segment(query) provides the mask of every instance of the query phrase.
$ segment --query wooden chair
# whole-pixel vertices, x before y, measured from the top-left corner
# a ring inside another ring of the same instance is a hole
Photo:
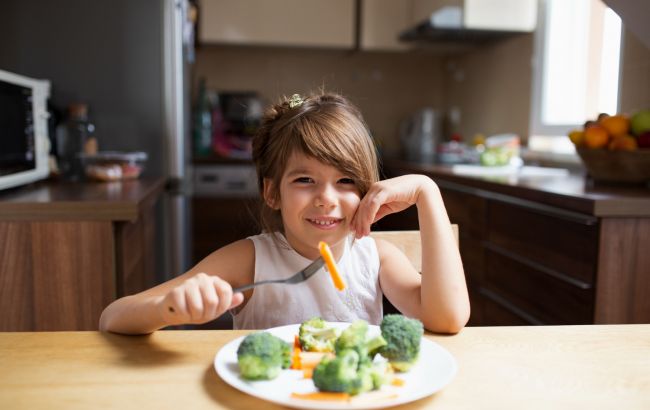
[[[409,230],[407,231],[381,231],[371,232],[371,237],[385,240],[391,243],[401,250],[406,255],[418,272],[421,272],[421,251],[420,232],[417,230]],[[452,224],[451,226],[458,246],[458,224]]]
[[[393,244],[405,254],[418,272],[421,272],[421,243],[419,230],[403,231],[379,231],[371,232],[371,237],[385,240]],[[393,306],[384,295],[383,300],[383,308],[384,314],[401,313],[398,309]],[[457,223],[451,225],[456,240],[457,246],[459,236]]]

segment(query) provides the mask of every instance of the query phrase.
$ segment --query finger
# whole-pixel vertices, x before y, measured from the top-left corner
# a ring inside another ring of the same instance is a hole
[[[228,309],[232,303],[232,297],[233,295],[231,286],[226,282],[216,277],[213,284],[215,290],[217,293],[219,301],[217,310],[217,314],[220,315]]]
[[[203,312],[202,316],[201,321],[206,322],[213,319],[217,316],[217,311],[219,303],[219,298],[210,278],[207,277],[201,280],[199,288],[201,293],[203,304]]]
[[[238,292],[233,294],[231,304],[228,308],[229,309],[231,309],[240,305],[244,300],[244,296],[242,292]]]
[[[360,210],[358,216],[356,230],[358,238],[369,234],[373,222],[376,214],[383,202],[381,193],[377,193],[369,197],[366,202]]]
[[[198,285],[195,283],[189,283],[185,288],[185,297],[188,311],[192,322],[196,322],[199,321],[203,313],[203,303],[200,291]]]

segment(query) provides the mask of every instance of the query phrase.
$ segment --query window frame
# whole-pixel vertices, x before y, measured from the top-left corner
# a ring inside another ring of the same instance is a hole
[[[568,139],[567,134],[569,130],[582,127],[584,123],[574,124],[564,124],[554,125],[544,124],[542,120],[543,94],[543,82],[545,74],[545,61],[547,33],[547,18],[549,11],[549,2],[545,0],[539,0],[538,9],[538,22],[534,37],[533,54],[531,63],[532,73],[531,107],[529,123],[529,144],[531,149],[545,151],[552,151],[571,154],[575,153],[575,149]],[[620,112],[623,65],[624,35],[624,27],[621,23],[619,54],[618,81],[616,112]]]

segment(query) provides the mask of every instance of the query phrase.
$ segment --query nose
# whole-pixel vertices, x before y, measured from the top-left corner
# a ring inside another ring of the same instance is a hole
[[[337,192],[335,187],[328,183],[326,184],[322,184],[316,194],[315,199],[315,206],[320,207],[330,208],[336,205],[337,197]]]

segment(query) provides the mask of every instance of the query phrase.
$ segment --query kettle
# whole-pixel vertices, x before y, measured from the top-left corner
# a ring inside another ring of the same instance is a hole
[[[438,143],[440,131],[440,114],[432,108],[428,107],[419,110],[400,124],[400,139],[404,154],[406,160],[421,163],[433,163],[435,159],[436,149],[436,144]]]

